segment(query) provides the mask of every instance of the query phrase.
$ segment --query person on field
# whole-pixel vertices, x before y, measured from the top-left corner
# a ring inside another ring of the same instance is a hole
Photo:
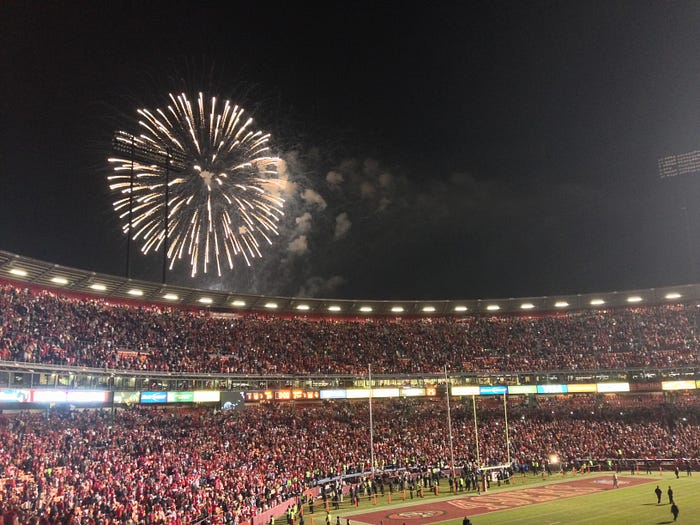
[[[671,512],[674,518],[672,519],[675,521],[677,520],[679,513],[679,509],[678,507],[674,502],[671,506]]]
[[[673,495],[673,491],[671,487],[672,486],[669,486],[667,492],[668,497],[669,501],[669,504],[673,504],[674,502]]]
[[[662,491],[659,486],[660,485],[657,485],[655,491],[654,491],[657,497],[657,504],[661,504],[662,492]]]

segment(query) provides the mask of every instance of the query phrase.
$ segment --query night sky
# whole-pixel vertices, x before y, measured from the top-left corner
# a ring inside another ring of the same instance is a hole
[[[279,236],[250,269],[239,260],[233,272],[191,280],[184,261],[167,279],[182,285],[273,295],[379,299],[455,299],[518,297],[635,289],[698,282],[700,249],[700,174],[660,181],[656,161],[661,157],[700,149],[700,2],[330,2],[316,10],[300,2],[228,2],[225,7],[203,2],[9,2],[0,7],[0,249],[50,262],[124,276],[126,241],[114,211],[107,181],[111,136],[116,129],[137,132],[136,108],[163,108],[171,91],[205,92],[241,104],[253,114],[257,126],[272,133],[276,153],[286,161],[290,186]],[[132,277],[159,281],[162,260],[135,252],[131,264]]]

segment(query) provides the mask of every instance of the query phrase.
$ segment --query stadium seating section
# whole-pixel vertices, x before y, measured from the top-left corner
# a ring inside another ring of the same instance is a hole
[[[372,438],[368,400],[252,404],[239,411],[179,407],[25,411],[0,414],[0,520],[4,523],[41,523],[45,524],[190,523],[240,523],[311,488],[321,480],[370,470],[369,442],[373,439],[373,454],[382,484],[420,484],[436,469],[448,469],[453,457],[458,474],[468,478],[479,466],[507,464],[530,475],[543,469],[562,468],[697,468],[700,457],[700,397],[693,391],[617,395],[515,396],[508,398],[507,418],[510,447],[506,446],[506,414],[500,397],[454,399],[449,413],[443,398],[395,399],[373,402]],[[290,318],[248,314],[223,318],[204,312],[149,305],[124,305],[100,299],[73,297],[4,284],[0,286],[0,360],[7,361],[142,370],[268,374],[363,374],[370,362],[377,373],[394,374],[441,372],[446,362],[452,371],[489,372],[697,366],[696,305],[683,304],[525,316],[469,316],[446,319],[358,320]],[[349,477],[347,483],[366,491],[367,476]],[[477,463],[476,426],[480,445]]]

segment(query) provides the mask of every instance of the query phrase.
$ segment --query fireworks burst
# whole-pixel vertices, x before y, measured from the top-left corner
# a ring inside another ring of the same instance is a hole
[[[145,254],[162,249],[165,242],[170,270],[177,260],[188,257],[193,278],[200,269],[205,273],[214,265],[220,277],[225,264],[233,270],[235,257],[242,257],[250,267],[252,259],[262,257],[261,246],[263,240],[272,245],[272,237],[277,235],[284,202],[280,195],[285,183],[277,176],[281,160],[270,153],[270,135],[254,129],[253,119],[245,116],[242,108],[227,101],[220,105],[214,97],[207,101],[200,92],[195,104],[185,94],[169,96],[171,102],[165,110],[138,109],[141,134],[137,136],[119,132],[115,135],[115,150],[125,154],[119,158],[109,158],[115,173],[110,178],[110,190],[120,195],[113,205],[123,223],[124,233],[141,242],[141,251]]]

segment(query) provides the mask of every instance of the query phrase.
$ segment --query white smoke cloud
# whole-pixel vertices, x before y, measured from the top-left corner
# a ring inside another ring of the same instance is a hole
[[[337,216],[335,220],[334,240],[340,239],[348,233],[352,227],[352,223],[349,218],[348,214],[345,212],[343,212]]]
[[[421,176],[412,177],[399,166],[391,169],[380,161],[360,157],[331,161],[323,155],[292,151],[283,155],[284,163],[277,166],[281,187],[276,191],[285,200],[284,213],[280,220],[279,235],[272,244],[262,246],[263,257],[250,268],[246,267],[227,275],[227,288],[253,293],[288,296],[331,297],[344,291],[350,278],[357,279],[358,271],[370,273],[374,270],[366,254],[390,258],[406,238],[412,243],[431,243],[437,232],[464,236],[468,232],[478,232],[482,224],[504,215],[504,209],[512,215],[514,207],[509,188],[468,171],[446,174],[442,178],[430,177],[427,184]],[[351,237],[362,239],[361,246],[345,241]]]
[[[302,192],[301,197],[303,200],[309,204],[314,204],[318,206],[322,210],[326,209],[327,205],[326,201],[319,193],[312,189],[308,188]]]
[[[296,295],[298,297],[305,297],[309,298],[318,297],[331,297],[334,291],[343,285],[346,281],[342,276],[336,275],[327,279],[317,276],[309,277],[299,289]]]
[[[304,214],[296,218],[295,222],[297,226],[296,228],[299,233],[306,233],[310,232],[312,225],[312,216],[309,212],[305,212]]]
[[[326,176],[326,180],[329,185],[333,186],[337,186],[341,185],[344,181],[344,177],[342,173],[331,170]]]
[[[301,235],[290,242],[288,246],[288,252],[298,255],[302,255],[308,252],[308,241],[306,235]]]

